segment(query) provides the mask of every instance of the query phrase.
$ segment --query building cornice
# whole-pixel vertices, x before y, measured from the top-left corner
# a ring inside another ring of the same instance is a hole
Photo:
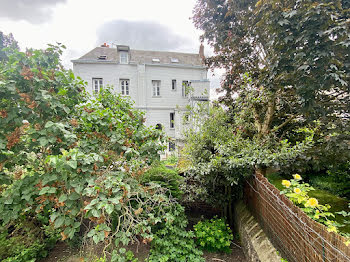
[[[181,106],[175,105],[177,106],[168,107],[170,106],[135,106],[136,109],[145,110],[178,110],[176,111],[180,110],[183,111],[187,110],[185,106]]]
[[[207,69],[207,67],[203,66],[196,65],[176,64],[152,64],[150,63],[138,64],[135,62],[130,61],[130,63],[126,64],[121,64],[117,61],[113,61],[103,60],[99,61],[95,60],[86,60],[78,59],[76,60],[72,60],[70,61],[74,64],[106,64],[125,65],[143,65],[155,67],[177,68],[197,69]]]
[[[145,63],[146,66],[160,67],[177,68],[183,68],[200,69],[206,69],[208,68],[204,66],[194,65],[178,64],[157,64]]]

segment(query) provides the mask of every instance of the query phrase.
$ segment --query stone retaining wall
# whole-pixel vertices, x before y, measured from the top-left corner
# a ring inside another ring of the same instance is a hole
[[[242,201],[236,203],[234,217],[235,215],[235,223],[236,231],[239,233],[242,245],[243,250],[248,261],[253,262],[280,262],[282,258],[278,255],[277,251],[271,243],[257,221],[250,212]]]

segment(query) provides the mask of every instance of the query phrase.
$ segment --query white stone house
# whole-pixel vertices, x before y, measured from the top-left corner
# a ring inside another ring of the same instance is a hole
[[[210,82],[207,78],[207,69],[203,63],[204,58],[203,47],[201,45],[199,54],[136,50],[129,49],[129,46],[119,45],[111,48],[105,44],[103,46],[95,48],[80,58],[72,61],[74,73],[79,76],[88,83],[88,91],[92,93],[99,92],[100,87],[108,85],[113,86],[114,90],[122,95],[130,97],[135,103],[135,108],[145,111],[146,125],[151,126],[160,126],[172,140],[168,145],[168,151],[174,150],[177,146],[181,146],[182,141],[181,136],[183,114],[187,109],[187,105],[192,105],[198,101],[209,101]]]

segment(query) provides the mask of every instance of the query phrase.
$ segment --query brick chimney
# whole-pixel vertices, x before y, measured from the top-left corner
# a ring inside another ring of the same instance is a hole
[[[204,45],[201,43],[199,50],[199,55],[202,60],[203,64],[205,60],[204,51]]]

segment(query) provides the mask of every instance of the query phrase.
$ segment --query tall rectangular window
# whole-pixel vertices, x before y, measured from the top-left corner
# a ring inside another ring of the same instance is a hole
[[[174,124],[175,118],[174,120],[175,114],[176,113],[170,113],[170,128],[175,128],[175,122]]]
[[[188,93],[189,81],[182,81],[182,97],[187,97],[188,94],[186,93]]]
[[[169,143],[169,150],[170,152],[175,151],[175,143],[171,141]]]
[[[160,96],[160,87],[161,81],[159,80],[152,80],[153,94],[154,97],[159,96]]]
[[[176,79],[173,79],[172,82],[172,91],[175,91],[176,89]]]
[[[120,80],[121,94],[125,96],[129,96],[130,95],[129,84],[129,80],[127,79],[122,79]]]
[[[128,52],[124,51],[121,51],[119,52],[120,56],[120,64],[128,64]]]
[[[103,86],[103,79],[101,78],[92,78],[93,93],[97,94]]]

